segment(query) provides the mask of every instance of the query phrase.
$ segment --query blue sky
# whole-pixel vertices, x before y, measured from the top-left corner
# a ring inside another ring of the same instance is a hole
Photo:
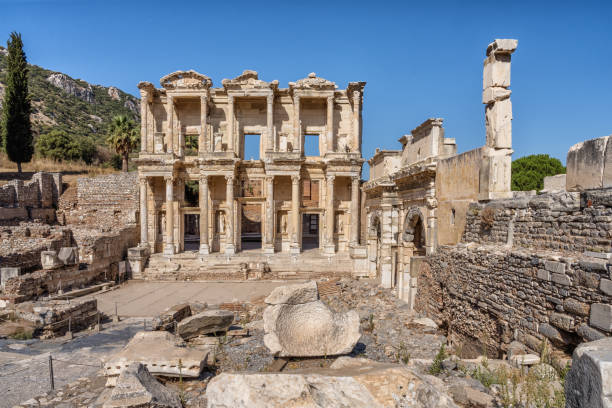
[[[194,69],[211,77],[216,86],[247,69],[255,69],[263,80],[278,79],[283,87],[313,71],[345,88],[348,81],[367,81],[364,103],[363,156],[369,159],[377,146],[386,149],[400,148],[397,139],[430,117],[443,117],[447,136],[456,138],[460,153],[485,143],[484,107],[481,103],[482,65],[487,44],[496,38],[517,38],[520,44],[513,56],[511,89],[514,109],[513,135],[514,159],[532,153],[547,153],[564,161],[569,147],[582,140],[612,134],[612,1],[538,1],[388,2],[334,1],[272,2],[234,1],[106,1],[0,0],[0,38],[3,43],[13,29],[22,33],[29,62],[94,83],[115,86],[138,96],[136,84],[143,79],[157,84],[161,76],[179,69]]]

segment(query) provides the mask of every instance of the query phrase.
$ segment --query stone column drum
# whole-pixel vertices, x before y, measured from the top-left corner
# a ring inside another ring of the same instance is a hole
[[[299,204],[300,206],[299,197],[299,185],[300,179],[299,175],[293,175],[292,178],[292,207],[291,211],[292,221],[292,229],[291,248],[290,252],[293,254],[296,254],[300,252],[299,233],[300,235]]]
[[[147,196],[147,177],[140,177],[139,181],[140,183],[140,240],[141,246],[146,246],[148,242],[148,219]]]
[[[225,254],[232,255],[230,254],[235,254],[234,235],[234,186],[233,184],[234,180],[234,176],[225,176],[226,180],[226,199],[227,203],[226,226],[226,235]]]
[[[172,176],[165,176],[166,188],[166,240],[164,248],[164,254],[168,255],[172,255],[175,253],[174,242],[174,231],[173,208],[173,181],[174,181]]]
[[[265,232],[264,253],[270,254],[274,254],[274,215],[275,211],[274,206],[274,177],[266,177],[265,181],[266,185],[265,221]]]
[[[200,218],[200,244],[199,253],[203,255],[208,255],[210,252],[209,244],[208,223],[209,212],[208,205],[208,196],[209,194],[208,177],[203,175],[200,179],[199,194]]]
[[[335,216],[334,203],[334,187],[335,175],[327,175],[327,200],[325,212],[326,224],[326,242],[324,250],[326,254],[331,255],[335,254],[334,231],[334,220]]]

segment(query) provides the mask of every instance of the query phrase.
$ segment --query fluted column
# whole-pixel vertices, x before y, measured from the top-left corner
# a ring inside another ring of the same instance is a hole
[[[293,146],[293,151],[298,151],[302,152],[303,148],[303,144],[301,138],[301,133],[300,110],[300,98],[298,95],[294,95],[293,99],[294,103],[294,142],[298,146]]]
[[[147,245],[148,241],[148,219],[147,196],[147,177],[141,176],[139,180],[140,182],[140,242],[142,246]]]
[[[275,150],[274,144],[273,123],[273,113],[274,107],[273,103],[274,99],[274,95],[272,94],[267,96],[267,145],[266,150],[271,151]]]
[[[354,91],[353,94],[353,147],[352,151],[357,152],[359,151],[361,146],[360,139],[360,133],[361,125],[360,121],[361,101],[361,96],[359,91]]]
[[[299,205],[300,207],[299,193],[300,189],[299,188],[300,176],[295,174],[292,178],[292,200],[291,213],[292,223],[291,247],[290,251],[294,254],[299,253],[301,249],[300,246],[299,236],[300,232],[300,228]]]
[[[274,204],[274,180],[273,176],[268,176],[265,180],[266,185],[265,224],[265,236],[264,253],[274,253],[274,215],[275,211]]]
[[[228,151],[234,151],[234,137],[233,133],[234,129],[234,97],[228,94],[228,103],[227,126],[227,134],[228,138],[227,143],[228,147]]]
[[[165,176],[166,188],[166,237],[164,249],[164,254],[169,255],[175,254],[174,239],[173,198],[174,194],[173,189],[173,181],[174,181],[172,176]]]
[[[167,153],[173,153],[174,129],[174,102],[172,96],[167,96],[167,102],[166,100],[167,110],[167,126],[166,135]]]
[[[326,217],[326,235],[325,254],[335,254],[334,229],[335,214],[334,203],[334,187],[335,175],[328,175],[326,180],[327,192],[327,196],[325,213]]]
[[[225,254],[235,254],[234,235],[234,176],[232,175],[230,176],[225,176],[226,180],[226,202],[227,206],[226,223],[226,237]]]
[[[327,98],[327,152],[329,153],[333,152],[334,148],[333,131],[333,125],[334,121],[333,117],[334,103],[334,98],[335,97],[331,96]]]
[[[141,92],[141,133],[140,131],[141,137],[141,152],[147,152],[147,141],[148,131],[147,133],[148,125],[148,96],[146,92]]]
[[[360,218],[359,213],[359,196],[360,188],[359,190],[360,178],[356,176],[352,177],[351,194],[351,236],[350,243],[353,247],[359,245],[359,222]]]
[[[199,196],[200,218],[200,243],[199,254],[206,255],[210,253],[209,242],[209,231],[208,224],[209,216],[208,201],[209,191],[208,180],[208,176],[201,176],[199,186]]]
[[[200,135],[198,143],[198,149],[199,153],[209,151],[209,144],[207,132],[207,118],[208,112],[207,97],[202,95],[200,99],[201,107],[201,114],[200,123],[201,121],[200,130]]]

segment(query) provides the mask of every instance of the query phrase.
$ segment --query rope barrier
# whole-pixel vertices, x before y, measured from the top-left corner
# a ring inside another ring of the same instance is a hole
[[[101,368],[101,365],[94,365],[90,364],[78,363],[75,362],[62,360],[55,357],[54,356],[53,361],[55,362],[57,361],[69,364],[77,365],[81,366],[85,366],[97,368]]]

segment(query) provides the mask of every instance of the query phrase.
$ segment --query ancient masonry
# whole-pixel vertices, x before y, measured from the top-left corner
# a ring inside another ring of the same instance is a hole
[[[142,100],[142,149],[137,160],[140,180],[141,248],[170,260],[184,259],[183,253],[197,254],[202,263],[218,254],[233,256],[247,251],[254,259],[261,253],[270,262],[282,254],[298,257],[305,250],[313,257],[344,255],[350,267],[365,269],[365,250],[360,241],[360,179],[363,160],[361,156],[361,118],[364,82],[350,82],[346,89],[339,90],[335,84],[312,73],[306,78],[290,83],[288,88],[279,88],[278,81],[267,82],[259,79],[256,72],[247,70],[236,78],[223,80],[221,88],[214,88],[211,79],[194,71],[178,71],[161,78],[161,89],[145,81],[139,84]],[[259,160],[247,160],[245,146],[249,139],[258,139]],[[319,151],[307,156],[305,148],[307,138]]]

